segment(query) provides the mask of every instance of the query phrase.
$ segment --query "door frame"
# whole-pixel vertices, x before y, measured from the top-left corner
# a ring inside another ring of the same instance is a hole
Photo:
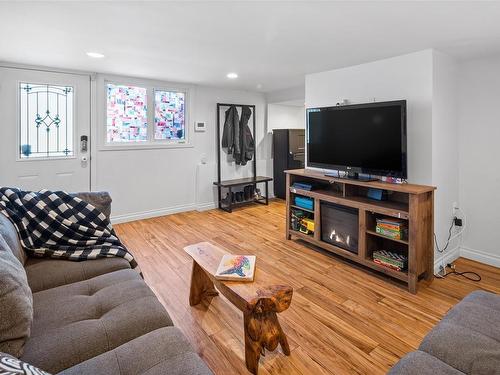
[[[89,149],[89,154],[90,158],[89,165],[90,170],[89,175],[89,187],[91,192],[96,190],[97,167],[96,169],[97,162],[96,153],[98,140],[94,138],[98,134],[97,129],[97,94],[96,96],[97,88],[97,73],[79,70],[63,69],[53,68],[49,67],[0,61],[0,68],[4,68],[24,70],[30,70],[39,72],[43,72],[85,76],[89,77],[89,91],[90,95],[89,102],[89,117],[90,121],[89,128],[89,138],[90,142]],[[75,146],[79,148],[79,139],[75,134]],[[15,126],[19,126],[17,122]],[[16,137],[16,142],[18,141]]]

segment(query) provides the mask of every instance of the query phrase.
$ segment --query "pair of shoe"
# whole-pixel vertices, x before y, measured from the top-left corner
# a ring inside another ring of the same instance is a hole
[[[255,200],[259,200],[263,198],[261,194],[261,192],[259,188],[255,188],[253,195],[253,199]]]
[[[229,193],[226,194],[226,197],[223,198],[222,201],[223,204],[228,205],[232,203],[239,203],[244,201],[247,200],[244,192],[231,192],[231,194]]]
[[[222,204],[228,205],[231,203],[237,203],[254,200],[262,199],[260,189],[255,187],[255,185],[247,185],[243,187],[243,191],[227,193],[226,196],[222,200]]]
[[[245,199],[244,193],[240,191],[235,193],[235,198],[236,202],[243,202]]]
[[[243,192],[245,201],[249,201],[253,199],[254,198],[255,190],[255,186],[253,185],[247,185],[246,187],[245,185]]]
[[[223,204],[228,205],[235,202],[235,194],[233,191],[231,194],[229,193],[226,194],[226,197],[221,200]]]

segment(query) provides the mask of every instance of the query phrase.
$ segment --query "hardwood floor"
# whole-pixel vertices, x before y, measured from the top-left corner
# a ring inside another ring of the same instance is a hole
[[[285,241],[285,204],[281,201],[272,201],[269,206],[251,206],[235,210],[232,214],[217,210],[181,213],[168,216],[116,225],[116,232],[136,257],[147,281],[170,313],[175,325],[181,329],[215,374],[247,374],[244,356],[243,318],[241,313],[221,296],[195,307],[190,307],[188,302],[191,265],[191,259],[183,250],[184,246],[202,241],[209,241],[234,253],[257,255],[258,267],[287,279],[295,291],[290,308],[278,316],[289,341],[292,356],[287,357],[280,352],[267,353],[260,361],[259,374],[383,374],[404,354],[415,349],[426,334],[454,304],[474,289],[483,289],[500,293],[500,270],[461,258],[456,262],[457,270],[472,270],[481,274],[482,281],[477,283],[455,276],[435,280],[429,285],[421,283],[417,295],[412,295],[401,286],[365,269],[316,249],[301,241]]]

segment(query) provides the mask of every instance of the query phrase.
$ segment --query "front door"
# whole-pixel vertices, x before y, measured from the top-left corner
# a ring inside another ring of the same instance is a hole
[[[41,189],[60,190],[71,192],[90,190],[90,75],[68,74],[16,68],[0,68],[0,186],[18,187],[23,189],[36,191]]]

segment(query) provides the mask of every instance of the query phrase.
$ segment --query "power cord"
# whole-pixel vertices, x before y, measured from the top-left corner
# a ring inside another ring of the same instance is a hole
[[[464,212],[458,208],[457,207],[457,212],[460,212],[462,217],[463,217],[462,221],[463,225],[462,224],[461,230],[454,234],[452,234],[452,231],[455,224],[455,220],[459,218],[455,214],[453,218],[452,218],[450,226],[448,231],[448,235],[445,246],[442,248],[440,248],[437,239],[436,233],[434,233],[434,240],[436,248],[436,249],[439,253],[443,253],[449,246],[452,240],[458,237],[463,234],[466,228],[467,224],[467,220],[466,216]]]
[[[457,212],[461,213],[463,226],[462,224],[461,230],[454,234],[452,234],[453,227],[455,226],[456,220],[459,220],[455,214],[452,220],[448,232],[448,236],[445,244],[443,248],[440,248],[438,243],[436,234],[434,232],[434,238],[436,249],[439,253],[445,252],[453,240],[463,234],[466,228],[468,222],[465,213],[458,208],[457,207]],[[481,281],[481,277],[478,273],[470,271],[457,272],[453,263],[448,263],[445,267],[441,266],[441,271],[436,274],[435,277],[440,278],[445,278],[450,275],[454,275],[461,276],[471,281],[477,282]],[[450,268],[452,271],[448,272],[446,268]]]
[[[481,276],[477,273],[472,271],[468,271],[460,272],[456,271],[456,267],[454,264],[450,263],[444,268],[444,274],[440,274],[434,275],[438,278],[444,279],[450,275],[454,275],[461,276],[469,280],[474,282],[478,282],[482,280]],[[452,270],[453,271],[448,272],[446,268],[451,268]]]
[[[448,231],[448,237],[445,244],[444,248],[441,249],[439,246],[437,239],[436,233],[434,233],[434,240],[436,248],[439,253],[443,253],[448,247],[451,241],[452,234],[452,230],[454,226],[454,217],[451,222],[451,224]]]

